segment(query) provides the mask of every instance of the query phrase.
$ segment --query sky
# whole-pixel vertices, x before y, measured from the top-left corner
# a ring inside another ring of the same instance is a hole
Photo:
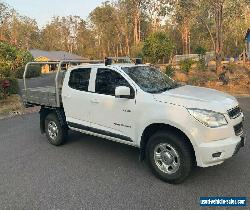
[[[50,21],[53,16],[62,16],[75,15],[83,17],[81,18],[86,18],[91,11],[97,6],[102,4],[101,3],[105,0],[2,0],[6,3],[12,7],[16,10],[22,15],[23,15],[27,16],[36,20],[40,28],[44,26]]]

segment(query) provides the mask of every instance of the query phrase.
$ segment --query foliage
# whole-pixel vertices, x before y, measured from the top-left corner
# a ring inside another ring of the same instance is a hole
[[[18,77],[16,78],[21,78],[19,77],[18,76],[18,72],[24,72],[25,66],[27,63],[33,61],[33,58],[31,54],[27,51],[22,50],[18,50],[17,53],[15,63],[14,72],[14,76]]]
[[[178,30],[181,34],[182,42],[181,41],[182,54],[190,54],[191,43],[190,42],[190,33],[191,29],[195,22],[194,17],[195,17],[196,9],[196,4],[195,0],[180,0],[176,1],[170,0],[168,2],[170,14],[172,18],[173,23]]]
[[[181,71],[182,71],[187,74],[188,74],[191,69],[191,68],[194,63],[195,62],[191,59],[183,59],[185,60],[181,60],[180,63],[180,67]]]
[[[199,55],[201,57],[203,57],[206,53],[206,49],[201,46],[199,46],[195,49],[195,53]]]
[[[193,76],[189,78],[189,82],[187,82],[191,85],[197,86],[200,85],[200,77],[196,76]]]
[[[143,45],[139,45],[137,46],[132,46],[131,49],[130,53],[132,57],[136,57],[141,58],[143,57],[143,52],[142,51]]]
[[[229,63],[226,67],[225,65],[225,69],[227,72],[228,70],[230,74],[233,74],[238,68],[238,66],[237,65],[233,63]]]
[[[31,48],[38,47],[40,38],[38,38],[39,34],[39,30],[36,21],[26,16],[22,16],[16,11],[12,8],[7,5],[7,4],[0,2],[0,41],[4,40],[18,47],[18,48],[27,49]]]
[[[37,65],[33,65],[29,66],[29,67],[26,73],[26,78],[32,78],[39,77],[41,74],[41,66]],[[16,70],[15,73],[15,77],[19,79],[22,79],[23,77],[24,72],[24,68],[20,68]]]
[[[155,32],[146,39],[144,43],[143,48],[142,50],[144,55],[149,58],[152,62],[157,62],[161,59],[166,58],[164,57],[169,57],[173,51],[174,47],[174,46],[169,37],[166,33],[162,32]]]
[[[203,71],[207,69],[206,66],[205,56],[206,54],[206,49],[201,46],[199,46],[195,49],[195,53],[199,55],[199,61],[197,62],[197,66],[198,70]]]
[[[165,74],[170,77],[173,77],[175,74],[175,68],[171,65],[167,65],[165,69]]]
[[[9,44],[5,42],[1,42],[0,40],[0,77],[10,77],[15,76],[16,72],[23,71],[27,62],[32,61],[33,59],[32,55],[27,51],[19,49],[18,49],[12,45]]]
[[[11,75],[11,71],[9,63],[5,62],[7,61],[0,60],[0,78],[3,77],[10,77]]]
[[[203,71],[207,70],[206,61],[205,63],[205,58],[203,57],[201,57],[197,63],[197,68],[199,71]]]
[[[218,78],[214,78],[213,76],[199,75],[194,75],[196,76],[191,76],[189,79],[188,84],[196,86],[203,85],[207,82],[210,81],[214,81]]]
[[[6,43],[7,42],[0,42],[0,76],[5,77],[9,77],[11,75],[11,71],[13,68],[13,61],[15,60],[16,54],[16,48],[11,45]]]
[[[9,81],[10,85],[10,86],[7,90],[7,94],[11,95],[12,94],[17,94],[19,89],[18,82],[16,78],[0,78],[0,95],[4,94],[3,93],[2,83],[6,80]]]

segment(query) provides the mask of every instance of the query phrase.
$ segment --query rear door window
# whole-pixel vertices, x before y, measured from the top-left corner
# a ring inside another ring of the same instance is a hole
[[[81,68],[73,70],[72,69],[70,76],[68,86],[76,90],[83,91],[88,91],[89,83],[90,78],[91,68]]]

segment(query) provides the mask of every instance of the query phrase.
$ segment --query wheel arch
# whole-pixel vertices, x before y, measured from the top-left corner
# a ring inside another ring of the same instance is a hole
[[[183,138],[186,139],[191,149],[195,159],[195,152],[194,147],[190,139],[183,131],[176,127],[168,124],[162,123],[154,123],[149,125],[144,129],[144,130],[141,137],[140,146],[140,160],[144,160],[145,158],[145,149],[148,141],[150,137],[151,136],[156,132],[160,130],[163,130],[173,132],[181,137],[185,137]]]
[[[42,106],[39,112],[40,116],[40,130],[43,135],[45,132],[45,120],[48,115],[52,113],[54,113],[57,117],[60,123],[64,128],[68,129],[68,128],[65,115],[64,110],[63,108],[58,108],[46,107]]]

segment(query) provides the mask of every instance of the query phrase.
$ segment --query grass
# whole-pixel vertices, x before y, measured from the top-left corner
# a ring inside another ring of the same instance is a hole
[[[4,99],[0,99],[0,119],[3,119],[7,117],[12,117],[18,115],[33,113],[38,112],[40,109],[40,107],[35,107],[25,108],[23,105],[21,97],[18,95],[11,95]]]
[[[24,109],[21,99],[19,95],[11,95],[4,99],[0,100],[0,115],[7,115],[15,112],[19,113],[23,113]]]

